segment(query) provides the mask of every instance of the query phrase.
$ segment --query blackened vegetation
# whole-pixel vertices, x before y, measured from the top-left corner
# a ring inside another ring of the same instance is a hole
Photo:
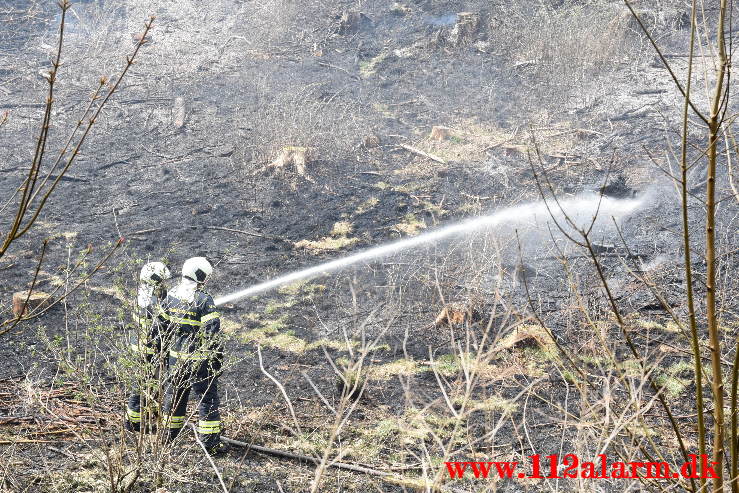
[[[141,261],[166,258],[175,272],[187,256],[205,255],[217,265],[209,290],[219,295],[283,273],[489,211],[538,199],[532,166],[546,174],[562,197],[595,190],[614,198],[645,198],[644,208],[615,225],[604,216],[593,232],[594,250],[638,344],[650,360],[660,362],[654,373],[680,410],[685,388],[685,340],[669,320],[667,308],[685,315],[677,195],[663,171],[671,167],[664,150],[680,117],[679,96],[624,9],[605,2],[456,2],[224,1],[203,4],[156,2],[158,26],[126,87],[114,100],[65,183],[53,197],[37,229],[0,262],[0,298],[10,307],[11,293],[27,288],[42,238],[52,237],[38,288],[64,285],[67,266],[89,242],[100,248],[124,235],[128,247],[76,297],[6,339],[0,347],[0,378],[24,386],[18,374],[28,374],[28,398],[0,408],[2,431],[14,438],[30,436],[28,423],[48,417],[35,395],[48,395],[55,378],[64,380],[65,402],[77,388],[80,400],[100,395],[108,411],[91,442],[118,439],[116,398],[126,393],[116,357],[124,351],[121,337]],[[565,366],[551,340],[578,356],[582,370],[598,381],[610,401],[626,402],[644,379],[624,345],[591,259],[542,218],[536,224],[516,225],[407,252],[225,307],[229,359],[222,379],[227,436],[320,456],[334,417],[318,397],[308,378],[335,409],[342,393],[359,402],[339,442],[354,446],[343,458],[419,478],[418,464],[441,457],[438,440],[450,439],[470,367],[480,371],[463,423],[466,439],[453,438],[459,461],[478,453],[493,457],[571,452],[590,443],[589,425],[563,433],[563,415],[590,420],[575,385],[583,377]],[[0,111],[11,110],[9,123],[0,128],[0,198],[9,197],[28,163],[43,97],[54,11],[33,2],[0,1]],[[59,78],[53,138],[61,142],[90,86],[128,47],[149,12],[134,1],[77,3],[70,27],[69,54]],[[263,459],[233,455],[219,463],[233,491],[301,490],[312,480],[314,466],[293,464],[266,471]],[[95,463],[80,483],[38,466],[41,455],[66,471],[76,471],[64,455],[30,442],[15,455],[19,477],[4,479],[8,488],[21,489],[32,481],[51,482],[58,488],[83,488],[105,476],[105,463]],[[678,65],[687,34],[682,2],[665,2],[642,13]],[[724,292],[736,292],[736,203],[726,199],[719,220]],[[265,368],[286,387],[303,429],[297,433],[279,392],[258,367],[255,345],[260,344]],[[339,379],[325,357],[349,364],[377,337],[362,374]],[[550,332],[508,347],[497,345],[514,331],[539,325],[540,316]],[[194,488],[218,490],[209,464],[192,459]],[[77,458],[96,460],[68,428],[56,447]],[[328,476],[323,487],[367,491],[364,477]],[[727,295],[723,305],[727,338],[736,332],[736,300]],[[665,420],[650,410],[646,434],[659,442]],[[691,201],[697,250],[701,250],[698,201]],[[693,409],[687,401],[679,423],[690,426]],[[627,371],[625,380],[608,380],[615,366]],[[140,490],[153,489],[152,478],[142,473]],[[96,405],[68,404],[97,416]],[[443,163],[408,151],[407,146],[440,158]],[[525,486],[512,480],[501,491],[516,491]],[[402,491],[377,480],[382,491]],[[313,248],[293,247],[306,239]],[[518,397],[533,384],[529,399]],[[621,492],[624,484],[602,485]]]

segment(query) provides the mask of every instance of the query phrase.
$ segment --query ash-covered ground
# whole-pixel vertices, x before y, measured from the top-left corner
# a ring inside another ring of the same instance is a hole
[[[118,440],[126,385],[116,361],[124,346],[126,317],[142,261],[167,259],[175,273],[185,258],[203,254],[217,265],[208,291],[220,296],[282,274],[484,214],[540,200],[536,177],[546,177],[557,198],[594,197],[602,188],[609,198],[640,201],[635,212],[603,209],[591,235],[611,291],[647,359],[659,358],[661,375],[672,382],[676,412],[691,424],[690,385],[682,385],[688,344],[674,328],[660,299],[681,318],[686,315],[679,191],[668,176],[678,170],[683,97],[624,5],[598,1],[585,2],[381,1],[216,0],[211,2],[109,1],[77,1],[67,15],[61,71],[58,75],[46,170],[70,134],[100,76],[116,77],[149,15],[157,15],[150,38],[32,230],[0,259],[0,299],[9,317],[11,293],[29,288],[44,238],[50,239],[36,288],[61,294],[73,287],[122,236],[125,242],[103,269],[50,312],[2,337],[0,379],[22,389],[20,401],[0,406],[0,413],[49,417],[38,396],[56,387],[82,389],[102,399],[89,405],[101,413],[94,432],[63,434],[56,453],[26,420],[0,430],[9,458],[3,487],[16,491],[107,491],[106,464],[94,450]],[[337,406],[336,377],[327,357],[348,365],[361,345],[374,341],[367,387],[338,441],[345,461],[362,463],[406,478],[400,485],[349,472],[328,472],[321,491],[411,491],[437,472],[447,438],[457,460],[507,458],[572,451],[588,454],[589,427],[569,429],[572,415],[587,423],[583,402],[563,364],[546,346],[496,348],[513,326],[545,324],[559,344],[589,358],[585,373],[603,375],[605,343],[628,370],[638,358],[628,353],[592,260],[557,228],[567,223],[543,214],[392,255],[222,307],[230,361],[221,382],[228,437],[321,457],[333,417],[310,383]],[[0,0],[0,112],[9,111],[9,121],[0,128],[0,194],[5,202],[22,182],[32,159],[48,85],[43,76],[56,49],[60,16],[56,7],[39,2]],[[217,460],[230,491],[306,491],[315,467],[237,451]],[[718,227],[722,324],[727,342],[736,335],[737,202],[729,188],[726,157],[720,156]],[[638,10],[678,77],[685,78],[688,26],[684,4],[667,1]],[[170,464],[187,464],[187,474],[169,474],[158,486],[144,473],[132,491],[222,491],[216,477],[196,445],[189,445]],[[702,294],[705,163],[690,169],[690,210],[698,293]],[[455,404],[448,400],[465,386],[465,355],[489,351],[471,397],[479,406],[464,421],[464,437],[454,435]],[[499,483],[447,482],[459,491],[544,491],[555,484],[510,480]],[[295,431],[285,400],[259,367],[256,345],[260,345],[264,368],[285,385],[303,428]],[[433,323],[444,306],[461,306],[472,315],[460,325]],[[640,483],[609,481],[566,486],[566,490],[623,491]],[[273,166],[289,147],[307,148],[307,167]],[[689,159],[699,159],[706,130],[691,118]],[[670,446],[660,414],[650,423],[660,444]],[[89,244],[95,249],[78,271],[69,270]],[[567,209],[586,224],[594,202],[583,210]],[[432,127],[448,127],[448,136],[432,138]],[[707,106],[704,89],[695,93],[696,105]]]

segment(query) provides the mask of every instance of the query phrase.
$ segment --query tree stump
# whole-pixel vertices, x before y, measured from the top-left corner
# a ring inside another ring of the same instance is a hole
[[[469,43],[478,32],[481,25],[480,13],[468,12],[461,12],[457,14],[457,21],[449,34],[448,41],[455,46],[460,46]]]
[[[362,21],[362,15],[360,12],[352,11],[344,11],[341,16],[340,21],[338,32],[341,35],[347,35],[356,34],[360,30]]]
[[[439,141],[443,141],[449,138],[452,134],[452,129],[448,127],[440,126],[433,126],[430,136],[433,139]]]
[[[297,174],[311,181],[313,181],[307,173],[306,168],[307,164],[312,158],[310,149],[306,147],[290,146],[286,146],[281,151],[277,158],[266,167],[271,168],[281,169],[287,166],[294,165]]]
[[[369,149],[378,147],[381,145],[381,141],[380,137],[375,134],[374,134],[366,136],[363,140],[363,145],[365,149]]]
[[[15,317],[20,317],[28,314],[28,312],[32,313],[40,311],[51,304],[52,300],[48,294],[43,292],[38,291],[32,292],[30,296],[27,291],[17,292],[13,294],[13,313]],[[28,298],[27,303],[26,298]]]
[[[446,305],[437,316],[434,322],[434,326],[438,327],[443,326],[457,326],[466,323],[473,323],[481,320],[482,318],[478,310],[472,307],[457,303],[451,303],[453,304]]]

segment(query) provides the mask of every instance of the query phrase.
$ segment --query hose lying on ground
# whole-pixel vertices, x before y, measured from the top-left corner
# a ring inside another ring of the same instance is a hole
[[[249,449],[263,454],[292,459],[309,462],[319,465],[321,462],[319,459],[305,455],[284,451],[247,443],[242,441],[232,439],[222,436],[221,441],[235,446]],[[380,477],[385,481],[397,484],[404,484],[403,479],[390,472],[378,470],[358,465],[339,462],[328,462],[328,467],[336,468],[370,475]],[[442,486],[440,491],[452,493],[466,493],[468,492],[444,486]]]
[[[289,452],[251,444],[245,442],[232,439],[225,437],[221,437],[222,441],[232,445],[249,449],[264,454],[293,459],[310,462],[316,464],[320,464],[320,460],[316,458],[305,455]],[[392,476],[392,473],[369,468],[357,465],[338,462],[330,462],[327,464],[331,467],[363,473],[375,476],[385,477]]]

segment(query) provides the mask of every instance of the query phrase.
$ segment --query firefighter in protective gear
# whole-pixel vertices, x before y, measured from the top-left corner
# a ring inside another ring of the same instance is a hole
[[[170,353],[170,374],[164,417],[168,432],[168,440],[174,440],[185,424],[187,402],[191,389],[198,399],[199,422],[197,428],[198,436],[211,454],[225,451],[225,444],[220,443],[221,423],[219,410],[218,379],[221,372],[224,348],[220,328],[220,315],[217,311],[212,298],[204,289],[204,284],[214,269],[205,257],[194,257],[185,261],[182,270],[182,279],[179,285],[169,292],[160,312],[160,318],[168,325],[167,332],[172,338]]]
[[[166,351],[158,317],[159,305],[167,295],[164,281],[170,277],[170,271],[163,262],[150,262],[143,267],[140,273],[137,299],[133,312],[133,330],[130,344],[136,358],[139,363],[141,372],[137,376],[138,382],[128,400],[124,425],[126,430],[136,432],[140,431],[142,420],[142,406],[145,414],[155,412],[158,407],[158,393],[157,376],[162,375],[166,364]],[[150,424],[155,422],[154,416],[144,416]],[[143,407],[141,395],[142,390],[145,398]]]

